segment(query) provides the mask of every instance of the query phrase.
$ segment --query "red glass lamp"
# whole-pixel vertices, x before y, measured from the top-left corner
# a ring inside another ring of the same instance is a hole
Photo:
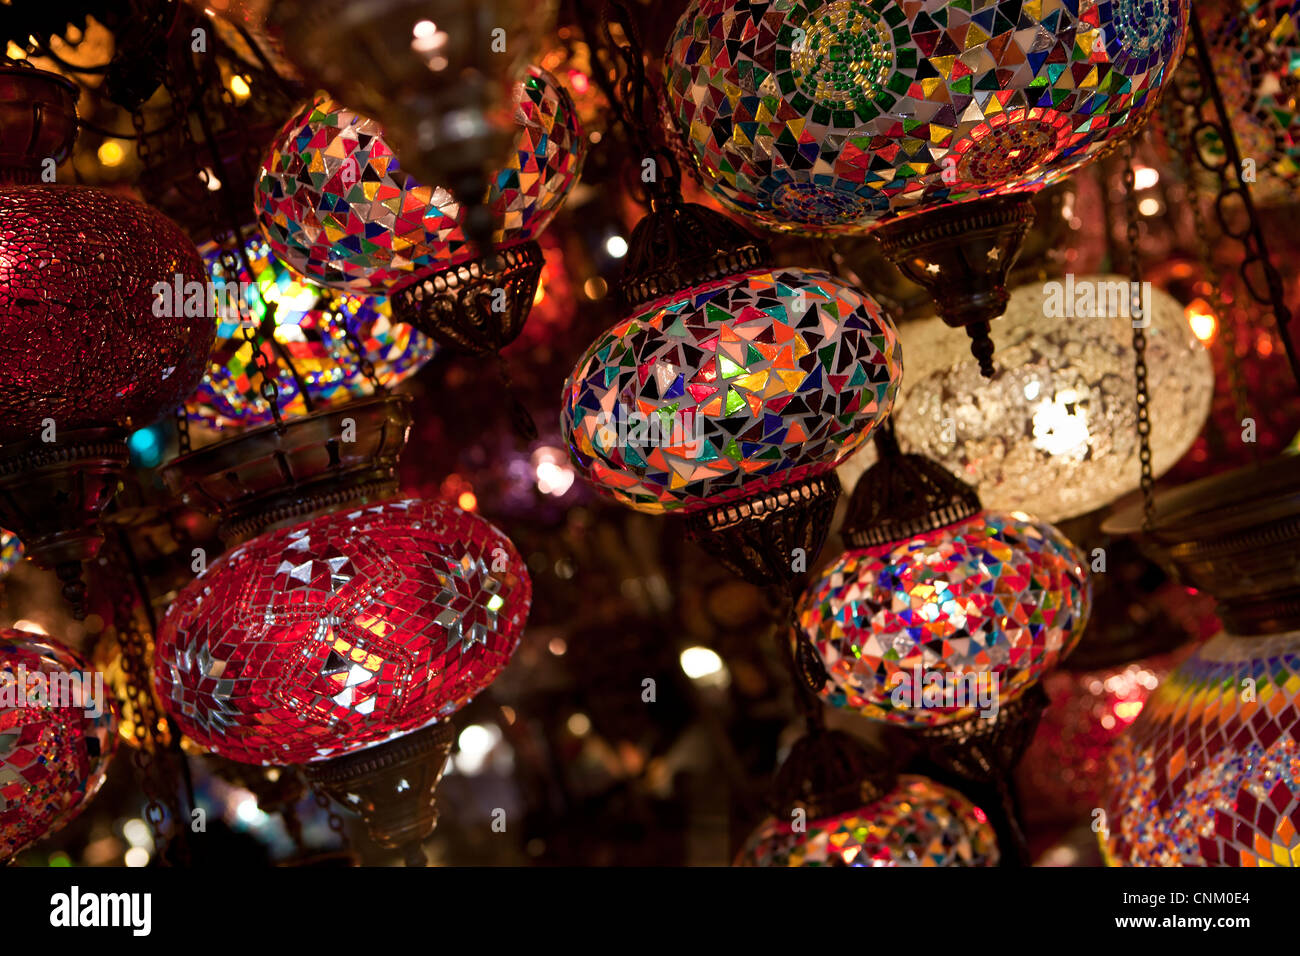
[[[75,818],[104,784],[107,765],[117,743],[116,716],[111,695],[105,692],[102,682],[97,687],[89,668],[74,652],[46,636],[5,628],[0,631],[0,863]]]
[[[80,562],[96,554],[100,543],[97,517],[117,489],[118,475],[127,462],[126,429],[151,423],[182,402],[200,381],[215,332],[211,317],[165,306],[156,289],[207,281],[197,250],[175,224],[147,206],[92,188],[44,184],[45,160],[66,157],[76,133],[76,85],[52,73],[7,66],[0,69],[0,493],[0,522],[21,536],[32,559],[45,567],[57,567],[75,606],[84,590],[79,584]]]
[[[405,499],[341,510],[268,531],[222,556],[180,593],[159,629],[155,668],[161,698],[183,732],[202,747],[222,757],[254,765],[306,764],[308,775],[346,805],[363,813],[380,843],[413,849],[436,822],[432,797],[454,737],[447,719],[491,682],[508,661],[521,637],[532,590],[526,569],[510,540],[482,518],[435,502]]]

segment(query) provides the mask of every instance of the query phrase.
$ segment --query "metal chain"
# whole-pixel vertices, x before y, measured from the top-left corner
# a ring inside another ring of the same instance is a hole
[[[177,433],[178,449],[178,454],[182,456],[190,453],[192,449],[188,412],[183,402],[175,408],[174,416]]]
[[[1140,236],[1138,206],[1135,182],[1136,149],[1133,138],[1127,142],[1124,175],[1127,251],[1130,285],[1130,310],[1136,386],[1136,414],[1144,514],[1144,528],[1150,526],[1154,516],[1154,485],[1150,439],[1149,392],[1145,328],[1150,318],[1145,314],[1141,291],[1139,240]]]
[[[168,814],[166,777],[166,769],[161,760],[161,746],[154,733],[158,718],[152,696],[146,639],[135,618],[134,609],[136,595],[133,588],[123,586],[114,604],[114,624],[121,653],[120,662],[126,681],[127,702],[134,714],[132,761],[146,799],[144,816],[152,832],[156,856],[161,866],[171,865],[167,853],[168,839],[165,823]],[[125,564],[120,555],[117,564]]]
[[[669,148],[656,142],[651,132],[657,125],[657,112],[648,117],[646,113],[647,92],[651,105],[658,103],[658,97],[646,71],[644,47],[634,21],[623,0],[581,0],[577,5],[578,19],[591,52],[593,76],[610,106],[613,116],[635,154],[654,161],[659,172],[652,183],[643,183],[638,175],[634,180],[636,197],[642,204],[653,208],[659,204],[681,202],[681,171],[676,157]],[[594,23],[589,3],[600,3],[599,15]],[[622,42],[613,34],[616,25],[622,35]]]
[[[1237,331],[1235,319],[1230,315],[1222,297],[1223,277],[1209,248],[1209,230],[1196,181],[1194,126],[1193,118],[1186,107],[1166,97],[1162,104],[1163,120],[1176,174],[1186,185],[1188,203],[1192,212],[1198,261],[1206,278],[1211,309],[1218,322],[1224,344],[1231,392],[1238,422],[1249,416],[1248,400],[1241,362],[1237,350]],[[1258,456],[1257,446],[1252,445],[1252,451]]]
[[[1243,287],[1250,297],[1272,313],[1294,378],[1300,383],[1300,343],[1293,340],[1292,313],[1287,303],[1284,285],[1266,241],[1266,232],[1257,213],[1249,186],[1242,180],[1243,164],[1226,103],[1217,78],[1197,9],[1193,4],[1189,13],[1191,32],[1185,64],[1193,63],[1198,76],[1199,95],[1191,104],[1201,117],[1192,135],[1198,141],[1202,133],[1215,132],[1223,148],[1224,162],[1215,165],[1196,153],[1198,162],[1217,176],[1219,185],[1214,208],[1222,233],[1240,243],[1245,253],[1237,268]],[[1230,222],[1234,196],[1246,218],[1245,229],[1235,229]],[[1185,103],[1192,84],[1176,82],[1172,91]],[[1266,289],[1260,291],[1252,279],[1251,272],[1256,267],[1261,271]],[[1201,115],[1205,106],[1210,107],[1210,116]]]
[[[331,321],[336,322],[341,330],[343,338],[357,364],[357,368],[370,384],[375,394],[382,394],[386,393],[386,387],[381,383],[376,370],[355,331],[348,325],[346,315],[343,311],[331,312]]]

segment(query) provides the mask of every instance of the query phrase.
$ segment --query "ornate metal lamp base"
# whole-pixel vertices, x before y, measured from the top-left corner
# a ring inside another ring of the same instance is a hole
[[[839,478],[832,471],[794,484],[686,516],[688,535],[706,551],[736,575],[760,587],[779,587],[784,591],[801,572],[794,570],[796,548],[802,550],[806,567],[811,566],[824,544],[840,490]]]
[[[1267,634],[1300,629],[1300,456],[1287,456],[1203,479],[1156,495],[1153,522],[1145,529],[1141,502],[1115,513],[1102,525],[1105,534],[1135,535],[1139,546],[1181,583],[1207,592],[1218,602],[1217,613],[1229,633],[1243,635]]]
[[[1013,789],[1012,776],[1015,768],[1033,738],[1044,710],[1050,702],[1046,692],[1036,683],[1014,701],[1001,707],[996,717],[987,720],[977,715],[962,721],[919,730],[918,734],[926,742],[930,759],[950,772],[981,785],[994,787],[1002,806],[1002,813],[1015,846],[1018,863],[1027,866],[1032,862]]]
[[[395,319],[410,324],[442,345],[481,355],[498,352],[517,338],[531,309],[544,263],[542,251],[536,242],[531,241],[491,252],[471,261],[417,278],[391,294]]]
[[[0,524],[19,536],[29,557],[43,568],[55,570],[63,584],[63,593],[78,619],[84,618],[85,587],[81,580],[81,563],[97,555],[104,540],[99,520],[105,508],[122,486],[121,477],[130,461],[124,429],[102,428],[63,432],[55,442],[32,440],[0,446]]]
[[[1043,710],[1050,703],[1044,690],[1036,683],[1014,701],[1001,707],[995,717],[988,719],[976,715],[965,720],[916,731],[926,742],[932,758],[943,767],[965,778],[981,783],[995,783],[1014,768],[1034,735]]]
[[[876,801],[892,788],[895,779],[892,770],[885,768],[858,739],[845,732],[818,730],[796,741],[789,754],[776,773],[771,794],[772,812],[787,821],[794,809],[804,809],[809,819],[817,819],[848,812]]]
[[[904,540],[971,517],[983,509],[975,489],[935,462],[921,455],[901,453],[890,421],[876,431],[874,439],[880,457],[859,479],[850,498],[842,533],[853,548],[864,548]]]
[[[294,523],[319,512],[391,498],[397,491],[396,466],[409,434],[411,401],[406,395],[386,394],[245,432],[177,459],[161,470],[165,482],[188,505],[221,519],[220,535],[230,544],[246,540],[274,526]]]
[[[1029,193],[1017,193],[965,202],[908,217],[881,226],[875,233],[885,254],[907,278],[926,288],[934,299],[940,317],[952,328],[965,328],[972,341],[971,348],[985,377],[992,377],[994,345],[989,337],[991,321],[1004,313],[1009,299],[1006,281],[1035,213]]]
[[[343,806],[361,815],[371,836],[381,847],[403,849],[408,867],[428,864],[420,845],[437,827],[435,793],[455,740],[455,729],[450,723],[440,722],[374,747],[318,763],[304,765],[302,769],[310,782],[323,790]]]

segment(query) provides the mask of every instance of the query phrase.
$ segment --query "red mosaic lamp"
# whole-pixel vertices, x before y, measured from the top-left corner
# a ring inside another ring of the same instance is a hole
[[[61,76],[9,64],[0,68],[0,336],[0,521],[21,537],[31,558],[44,568],[56,568],[77,613],[84,597],[79,564],[97,553],[101,540],[97,518],[116,491],[127,461],[126,430],[152,423],[180,403],[199,382],[215,335],[210,315],[157,315],[155,286],[207,281],[198,252],[177,225],[148,207],[97,189],[45,184],[42,175],[69,154],[76,131],[76,86]]]
[[[25,631],[0,629],[0,685],[6,688],[0,707],[0,864],[70,821],[82,811],[104,783],[107,767],[117,743],[117,718],[112,695],[85,684],[91,670],[77,655],[54,639]],[[70,699],[57,698],[65,686]]]
[[[519,641],[530,604],[532,584],[510,539],[480,517],[440,503],[405,498],[337,510],[268,530],[222,556],[180,593],[159,628],[155,668],[161,698],[182,731],[202,747],[222,757],[253,765],[302,765],[308,779],[363,816],[379,844],[404,849],[409,864],[423,860],[419,845],[436,824],[433,796],[455,736],[448,718],[489,684],[506,664]]]

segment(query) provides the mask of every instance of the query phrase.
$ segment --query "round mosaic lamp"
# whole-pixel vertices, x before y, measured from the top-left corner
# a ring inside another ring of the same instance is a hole
[[[1131,728],[1111,752],[1102,846],[1109,864],[1132,866],[1300,866],[1300,614],[1298,529],[1300,525],[1300,458],[1289,456],[1208,478],[1156,496],[1154,517],[1145,529],[1141,505],[1114,514],[1102,528],[1108,533],[1132,534],[1183,583],[1214,595],[1225,631],[1201,646],[1158,687]]]
[[[228,277],[218,248],[201,248],[218,299],[217,340],[209,360],[208,371],[187,406],[191,416],[219,427],[261,425],[274,419],[268,402],[262,393],[260,375],[253,360],[253,347],[241,327],[241,313],[251,323],[261,324],[270,305],[274,310],[273,338],[261,346],[267,367],[276,370],[277,402],[283,418],[307,413],[306,393],[314,409],[329,408],[401,382],[424,366],[436,352],[432,341],[408,325],[394,320],[386,297],[340,293],[305,280],[275,257],[265,239],[258,235],[246,241],[244,251],[252,271],[241,268],[235,277]]]
[[[1130,280],[1117,275],[1071,276],[1014,290],[1005,316],[992,328],[992,339],[1005,365],[994,381],[983,380],[976,360],[954,340],[937,316],[906,323],[900,332],[910,360],[893,419],[902,448],[931,458],[975,485],[982,502],[992,510],[1028,512],[1046,521],[1060,521],[1101,508],[1136,489],[1140,473],[1131,321],[1126,310],[1110,307],[1128,299]],[[1149,287],[1146,365],[1154,426],[1151,432],[1152,470],[1157,477],[1173,466],[1191,447],[1209,415],[1215,389],[1211,355],[1193,333],[1181,305],[1163,290]],[[1090,304],[1075,310],[1086,291]]]
[[[74,652],[46,636],[5,628],[0,631],[0,863],[48,834],[61,828],[80,813],[101,787],[117,740],[116,719],[112,698],[94,686],[89,669]]]
[[[695,0],[678,22],[665,56],[669,107],[711,191],[729,207],[770,228],[817,232],[860,232],[882,221],[976,198],[1035,190],[1060,179],[1138,128],[1180,54],[1188,17],[1187,4],[1112,0],[1090,5],[1068,0],[1026,8],[1007,0],[971,6],[947,2],[908,4],[887,0],[778,0],[761,8],[729,0]]]
[[[924,456],[902,454],[888,425],[876,433],[880,460],[862,476],[854,490],[842,532],[851,547],[815,577],[796,605],[792,641],[801,676],[825,703],[916,732],[934,761],[960,777],[997,788],[1010,837],[1022,862],[1029,860],[1029,850],[1008,780],[1034,733],[1046,699],[1038,680],[1072,650],[1082,635],[1091,606],[1091,585],[1080,554],[1054,527],[1024,515],[986,511],[972,487]]]
[[[84,614],[80,563],[98,553],[102,539],[97,522],[128,462],[127,429],[151,424],[181,403],[201,378],[214,333],[210,316],[203,309],[187,310],[158,297],[158,289],[205,281],[199,253],[178,226],[145,205],[93,188],[43,184],[41,176],[46,161],[68,156],[78,128],[75,107],[79,87],[59,75],[24,67],[0,67],[0,318],[0,523],[21,536],[29,556],[43,567],[57,569],[75,614]]]
[[[719,215],[692,204],[668,205],[645,218],[634,233],[623,293],[627,315],[586,348],[563,387],[561,426],[576,468],[603,494],[644,513],[686,513],[698,540],[707,546],[729,527],[740,532],[784,512],[793,517],[769,563],[759,560],[756,539],[733,549],[721,547],[716,555],[739,573],[780,581],[790,578],[789,550],[813,525],[823,534],[839,489],[832,468],[859,448],[892,407],[902,369],[897,334],[890,318],[872,297],[823,272],[767,266],[765,249]],[[687,245],[669,264],[655,258],[669,232]],[[809,510],[826,513],[812,521]]]
[[[959,793],[921,776],[903,775],[891,790],[861,807],[833,816],[809,819],[797,830],[791,821],[769,818],[749,837],[734,862],[738,866],[789,867],[820,866],[905,867],[996,866],[1000,856],[995,835],[983,811]]]
[[[769,228],[825,234],[881,229],[885,251],[906,274],[933,292],[945,321],[968,330],[988,375],[993,374],[986,326],[1006,305],[1005,277],[1033,214],[1027,194],[1059,180],[1142,127],[1180,55],[1189,20],[1187,2],[1061,1],[1027,7],[1014,0],[972,6],[956,2],[902,3],[890,0],[783,0],[759,6],[728,0],[695,0],[680,19],[666,51],[667,107],[705,184],[724,205]]]
[[[1076,548],[1051,525],[1021,515],[965,508],[966,514],[924,531],[919,525],[899,536],[896,528],[863,530],[857,522],[864,496],[876,489],[869,472],[854,492],[846,534],[853,546],[817,576],[798,603],[797,620],[827,676],[818,693],[826,703],[880,721],[911,727],[930,727],[996,717],[1072,650],[1086,625],[1091,593],[1084,561]]]
[[[183,734],[213,754],[246,764],[307,766],[309,776],[347,806],[361,810],[381,844],[410,848],[431,831],[436,820],[431,801],[455,735],[447,719],[487,686],[505,666],[519,642],[530,604],[531,582],[513,543],[487,521],[459,509],[416,499],[402,499],[321,514],[308,520],[268,530],[222,556],[180,593],[162,622],[157,640],[154,671],[161,699]]]
[[[378,123],[327,98],[319,99],[287,122],[264,163],[255,201],[262,231],[275,255],[311,281],[352,294],[390,294],[396,315],[442,342],[474,352],[495,351],[514,339],[532,303],[543,261],[535,238],[548,224],[578,178],[587,145],[568,93],[546,72],[532,66],[515,90],[516,140],[508,162],[497,170],[484,201],[493,225],[490,251],[471,241],[464,230],[466,207],[447,187],[416,182],[399,164]]]

